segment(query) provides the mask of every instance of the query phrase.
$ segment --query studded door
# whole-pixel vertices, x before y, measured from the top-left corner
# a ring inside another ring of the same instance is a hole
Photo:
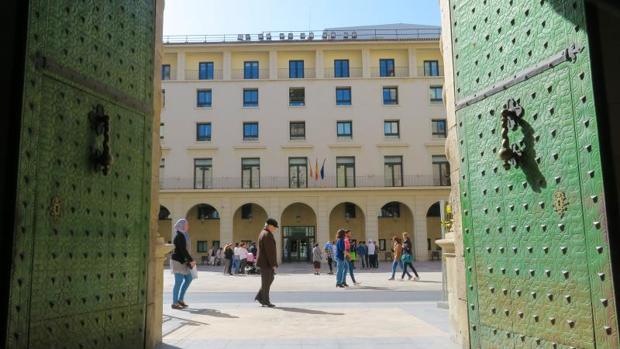
[[[461,174],[460,185],[467,280],[467,294],[471,348],[618,348],[618,332],[605,212],[605,204],[583,0],[546,0],[532,1],[450,0],[454,55],[457,126]]]
[[[149,211],[154,41],[154,2],[146,0],[53,0],[31,0],[29,10],[26,66],[21,136],[13,268],[11,272],[6,348],[141,348],[144,344]]]

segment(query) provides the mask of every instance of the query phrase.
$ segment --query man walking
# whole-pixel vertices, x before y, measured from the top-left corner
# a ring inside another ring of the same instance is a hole
[[[278,267],[277,262],[276,242],[273,234],[277,231],[278,223],[274,218],[268,218],[264,227],[259,236],[258,241],[257,264],[260,268],[261,278],[261,287],[255,298],[263,307],[276,307],[270,301],[269,293],[270,287],[274,279],[275,269]]]
[[[327,261],[327,262],[330,270],[328,274],[332,275],[333,273],[333,269],[332,267],[334,254],[333,251],[333,245],[331,241],[329,241],[325,244],[324,249],[326,253]]]
[[[368,245],[368,250],[367,255],[368,253],[370,266],[372,268],[376,268],[376,247],[373,240],[369,240]]]
[[[364,241],[361,241],[359,245],[357,247],[357,255],[360,260],[361,260],[362,268],[363,269],[368,267],[367,251],[366,246]]]

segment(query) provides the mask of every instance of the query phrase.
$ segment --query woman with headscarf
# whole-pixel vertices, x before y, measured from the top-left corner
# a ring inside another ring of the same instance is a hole
[[[187,220],[184,218],[180,218],[174,226],[175,235],[173,241],[175,247],[171,258],[172,260],[172,271],[175,278],[175,282],[173,290],[173,301],[172,308],[177,309],[185,308],[188,306],[184,301],[184,296],[192,280],[191,270],[196,264],[189,252],[191,249],[191,242],[189,237],[188,228],[189,228]]]

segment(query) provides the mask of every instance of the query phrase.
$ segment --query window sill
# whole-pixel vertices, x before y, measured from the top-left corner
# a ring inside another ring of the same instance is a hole
[[[305,108],[306,106],[305,104],[301,105],[290,105],[289,103],[288,107],[291,108],[297,109],[301,108]]]
[[[383,106],[386,107],[397,107],[400,105],[397,103],[383,103]]]
[[[242,109],[259,109],[259,107],[257,106],[248,106],[244,105],[243,107],[242,105]]]
[[[310,149],[314,148],[314,145],[305,143],[304,144],[300,143],[298,144],[294,144],[294,142],[291,142],[292,144],[281,145],[281,149]]]
[[[351,103],[347,104],[340,104],[336,103],[336,107],[347,108],[347,107],[351,107],[352,105]]]
[[[212,106],[195,106],[194,109],[197,110],[211,110],[212,108]]]

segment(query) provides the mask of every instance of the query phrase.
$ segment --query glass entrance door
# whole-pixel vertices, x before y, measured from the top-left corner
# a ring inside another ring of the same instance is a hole
[[[283,229],[283,260],[286,262],[311,262],[312,253],[311,253],[315,238],[315,226],[285,226]]]

